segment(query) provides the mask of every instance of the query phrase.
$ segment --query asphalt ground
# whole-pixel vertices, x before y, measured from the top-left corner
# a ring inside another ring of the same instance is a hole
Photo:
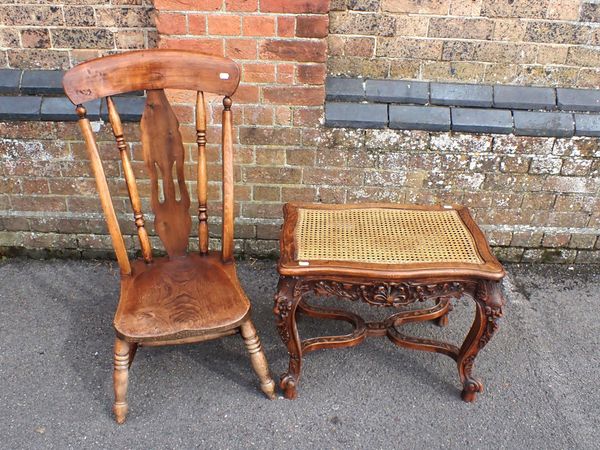
[[[474,372],[485,383],[485,391],[473,405],[460,401],[460,385],[454,361],[446,356],[397,348],[384,338],[371,338],[351,349],[317,351],[306,356],[297,400],[267,400],[261,393],[239,335],[199,344],[139,350],[131,371],[129,394],[130,412],[126,423],[118,427],[111,415],[112,389],[111,364],[114,333],[111,324],[118,297],[118,274],[114,262],[10,259],[0,262],[0,448],[103,448],[318,449],[375,448],[422,449],[448,448],[537,449],[600,449],[599,336],[600,266],[510,265],[504,287],[508,302],[501,328],[477,359]],[[240,278],[253,304],[255,321],[274,375],[283,373],[287,365],[287,355],[275,329],[271,306],[277,278],[273,261],[243,261],[238,264]],[[425,337],[445,337],[458,344],[474,316],[470,299],[458,300],[447,329],[426,322],[406,326],[413,334]],[[344,323],[306,319],[300,323],[301,336],[334,333],[349,329]],[[368,314],[382,314],[382,310],[354,304],[348,306]]]

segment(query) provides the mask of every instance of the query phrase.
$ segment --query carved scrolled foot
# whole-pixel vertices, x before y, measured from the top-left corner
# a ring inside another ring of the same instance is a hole
[[[483,391],[483,384],[471,375],[473,370],[475,360],[480,350],[484,348],[498,329],[500,319],[503,313],[502,309],[505,301],[501,291],[499,282],[483,280],[478,283],[473,295],[475,302],[475,320],[460,350],[457,362],[460,377],[463,384],[462,399],[467,402],[471,402],[475,400],[478,393]]]
[[[282,375],[280,383],[280,387],[282,390],[286,399],[293,400],[297,398],[297,388],[296,390],[297,385],[296,380],[290,375]]]
[[[463,401],[468,402],[474,402],[477,397],[477,393],[483,392],[483,384],[479,380],[471,378],[465,381],[463,385],[463,389],[461,393],[461,397]]]
[[[305,291],[305,287],[295,279],[290,277],[280,277],[273,311],[275,315],[278,332],[282,341],[286,346],[288,351],[289,359],[288,371],[281,378],[280,386],[284,393],[285,398],[290,399],[294,399],[298,396],[296,390],[300,376],[301,369],[302,353],[301,342],[298,334],[296,322],[296,311],[299,303]]]
[[[252,366],[260,381],[261,389],[270,400],[275,399],[275,384],[271,377],[266,357],[263,350],[255,328],[251,320],[248,320],[239,327],[247,350],[250,356]]]
[[[127,396],[128,380],[128,372],[130,360],[130,354],[131,344],[118,338],[115,340],[114,357],[114,368],[113,377],[115,398],[113,406],[113,412],[117,423],[122,424],[125,422],[128,410]]]

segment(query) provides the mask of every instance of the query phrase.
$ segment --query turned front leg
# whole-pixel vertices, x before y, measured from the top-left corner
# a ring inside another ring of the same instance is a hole
[[[472,326],[461,348],[457,362],[459,374],[463,387],[461,397],[465,402],[474,402],[478,393],[483,391],[483,383],[471,375],[475,359],[479,351],[487,344],[499,327],[499,321],[503,313],[502,308],[505,302],[499,282],[483,280],[478,283],[473,296],[475,303],[475,318]]]
[[[290,360],[289,361],[288,371],[281,376],[280,386],[284,393],[285,398],[294,400],[297,396],[297,387],[301,371],[302,357],[301,342],[297,331],[296,318],[296,312],[298,304],[302,297],[300,288],[300,284],[297,279],[286,277],[280,277],[276,294],[274,310],[278,332],[283,342],[287,348]]]
[[[128,371],[130,363],[130,358],[131,344],[122,339],[116,338],[114,349],[114,369],[113,376],[115,400],[114,401],[113,410],[117,423],[121,424],[125,422],[128,410],[127,398],[128,378]]]
[[[252,366],[260,381],[262,391],[266,394],[269,399],[275,399],[275,384],[270,375],[267,360],[262,348],[260,341],[253,323],[250,319],[249,319],[240,326],[240,331],[244,341],[247,350],[250,356]]]

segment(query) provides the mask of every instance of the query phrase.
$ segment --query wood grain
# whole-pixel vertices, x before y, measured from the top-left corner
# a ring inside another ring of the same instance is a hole
[[[115,399],[113,405],[113,412],[117,423],[121,424],[125,422],[128,410],[127,394],[128,386],[128,374],[130,362],[130,354],[131,344],[121,339],[117,338],[114,345],[114,364],[113,377],[114,395]]]
[[[145,163],[149,174],[151,185],[151,202],[155,217],[154,226],[170,257],[184,256],[187,252],[191,222],[191,218],[189,214],[190,200],[184,177],[184,150],[178,121],[169,103],[163,90],[152,90],[147,93],[146,105],[142,118],[140,127],[142,132],[141,140]],[[172,177],[174,168],[176,173],[176,180]],[[160,199],[161,181],[163,198]]]
[[[207,55],[196,51],[161,49],[152,49],[128,52],[99,58],[82,63],[65,73],[63,81],[64,90],[71,101],[76,105],[99,98],[138,90],[156,90],[168,88],[194,90],[230,96],[236,91],[240,78],[240,70],[238,65],[230,59]]]
[[[122,274],[126,275],[132,272],[123,238],[115,212],[98,149],[90,123],[86,116],[86,109],[82,106],[78,106],[77,111],[80,118],[78,122],[86,144],[86,148],[94,176],[102,207],[106,220],[109,233],[111,237],[117,260]]]
[[[275,399],[275,384],[270,375],[267,361],[262,348],[260,341],[253,323],[251,321],[247,321],[241,325],[240,330],[247,350],[250,356],[251,364],[261,383],[261,389],[269,399]]]
[[[208,185],[206,161],[206,106],[203,92],[198,92],[196,103],[196,120],[197,142],[198,149],[197,178],[198,214],[199,226],[198,225],[199,246],[199,250],[202,255],[208,252],[209,237],[208,226],[207,199]]]
[[[132,263],[133,272],[131,277],[124,278],[121,283],[122,296],[113,322],[119,336],[133,342],[141,342],[170,339],[175,340],[187,337],[220,331],[237,327],[246,319],[250,309],[250,304],[236,277],[235,266],[222,264],[219,253],[212,252],[204,256],[192,253],[183,258],[155,258],[153,265],[144,264],[141,260]]]
[[[234,239],[234,201],[233,156],[232,131],[232,115],[231,110],[232,102],[229,97],[225,97],[223,101],[224,109],[222,115],[222,141],[223,181],[222,187],[223,195],[223,210],[222,233],[222,257],[224,262],[231,262],[233,259]]]

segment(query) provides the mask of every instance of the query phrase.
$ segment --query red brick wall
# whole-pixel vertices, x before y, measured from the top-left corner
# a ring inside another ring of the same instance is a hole
[[[323,115],[329,1],[283,1],[259,0],[217,0],[202,2],[175,0],[155,0],[159,47],[197,49],[211,54],[234,58],[242,66],[242,82],[234,97],[236,130],[237,196],[240,223],[251,224],[256,241],[247,240],[246,249],[252,252],[275,252],[282,203],[290,200],[325,201],[343,200],[344,188],[324,185],[335,185],[346,176],[337,169],[326,171],[322,178],[314,167],[317,153],[313,142],[321,136],[316,129]],[[182,102],[181,107],[186,108],[192,103],[192,98],[173,95],[172,100]],[[188,115],[189,137],[193,136],[192,116]],[[213,149],[216,169],[218,149],[215,145]],[[216,183],[213,192],[218,195]],[[215,102],[216,111],[221,106]]]
[[[250,125],[291,127],[295,125],[314,124],[320,116],[324,99],[324,87],[329,1],[286,1],[262,0],[258,8],[258,0],[224,0],[200,2],[177,0],[155,0],[157,12],[156,20],[159,37],[159,47],[193,49],[216,55],[234,58],[242,67],[242,82],[234,100],[239,104],[243,104],[242,111],[243,119],[241,123]]]
[[[557,139],[410,131],[326,129],[322,124],[327,51],[328,1],[242,0],[155,0],[159,47],[192,48],[237,59],[243,70],[243,82],[234,98],[237,218],[236,227],[236,247],[251,254],[267,255],[276,252],[282,203],[293,200],[335,202],[369,201],[422,202],[461,202],[469,206],[503,259],[515,261],[599,262],[600,258],[600,145],[596,138]],[[74,124],[24,122],[0,124],[0,248],[64,249],[70,254],[102,252],[110,248],[79,133]],[[99,124],[101,146],[113,194],[131,250],[135,247],[134,232],[116,147],[108,130]],[[179,92],[170,92],[188,145],[187,174],[193,173],[195,155],[192,96]],[[210,198],[210,211],[218,211],[219,200],[218,177],[218,130],[209,129]],[[128,124],[127,137],[132,144],[131,157],[138,169],[142,165],[136,127]],[[144,210],[148,211],[147,180],[141,179]],[[221,107],[217,99],[210,99],[211,111],[218,115]]]

